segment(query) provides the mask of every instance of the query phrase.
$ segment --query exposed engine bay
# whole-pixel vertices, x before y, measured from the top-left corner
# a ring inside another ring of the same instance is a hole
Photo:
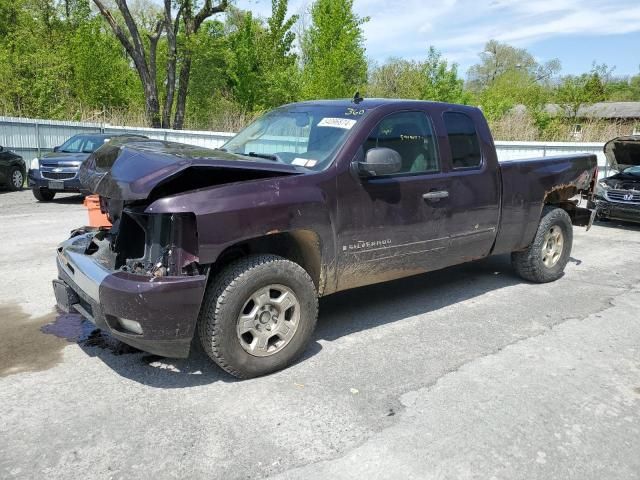
[[[616,219],[625,221],[640,222],[640,136],[628,136],[615,138],[607,143],[604,148],[608,166],[617,172],[613,175],[599,181],[595,197],[596,212],[599,219]]]
[[[609,188],[619,190],[623,190],[636,191],[640,192],[640,175],[637,180],[629,179],[625,177],[621,178],[619,174],[612,177],[610,177],[601,181],[602,183],[606,184]]]
[[[600,181],[600,187],[606,191],[609,189],[620,190],[626,190],[632,192],[640,192],[640,136],[629,136],[627,137],[619,137],[607,142],[604,148],[604,152],[607,159],[608,166],[618,172]]]
[[[122,202],[117,201],[119,208],[109,208],[109,216],[113,227],[97,229],[94,235],[89,237],[84,253],[91,256],[106,269],[154,277],[196,275],[202,274],[205,269],[198,264],[196,227],[194,214],[152,214],[144,213],[144,207],[130,207],[122,208]],[[86,228],[73,231],[72,236],[88,233]]]

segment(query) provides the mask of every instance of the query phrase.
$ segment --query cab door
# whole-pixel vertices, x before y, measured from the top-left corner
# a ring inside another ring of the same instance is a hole
[[[426,112],[417,110],[393,113],[381,119],[362,145],[359,155],[362,159],[370,148],[384,147],[396,150],[401,155],[402,165],[400,172],[390,175],[371,177],[361,177],[351,172],[346,172],[338,177],[337,233],[338,241],[337,264],[337,289],[341,290],[406,276],[443,267],[448,263],[448,238],[446,223],[450,215],[449,178],[442,171],[437,139],[431,119]]]
[[[450,237],[449,257],[452,264],[461,263],[485,257],[489,254],[496,237],[500,211],[500,195],[501,187],[495,151],[489,132],[478,128],[487,125],[471,115],[480,116],[479,112],[452,108],[443,112],[441,118],[448,145],[443,145],[443,157],[449,171],[448,189],[449,193],[449,211],[448,230]]]

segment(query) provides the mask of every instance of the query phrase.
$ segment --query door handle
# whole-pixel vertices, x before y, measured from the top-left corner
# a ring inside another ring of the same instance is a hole
[[[449,196],[449,192],[447,191],[441,190],[443,191],[431,191],[422,195],[423,199],[425,200],[434,201],[438,201],[441,199],[448,198]]]

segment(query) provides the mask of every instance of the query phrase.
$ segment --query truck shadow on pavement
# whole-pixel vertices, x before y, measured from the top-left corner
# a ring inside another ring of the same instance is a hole
[[[377,284],[334,294],[321,301],[319,322],[315,338],[331,341],[356,332],[399,321],[409,317],[426,314],[498,289],[525,282],[515,275],[511,267],[509,255],[501,255],[395,281]]]
[[[323,350],[318,340],[332,341],[351,334],[399,321],[411,316],[422,315],[482,295],[487,292],[523,283],[513,272],[507,254],[426,274],[347,291],[329,296],[320,300],[320,314],[316,331],[312,341],[304,354],[297,363],[304,362]],[[208,358],[198,343],[198,338],[193,339],[191,355],[186,359],[171,359],[139,352],[129,355],[96,345],[89,341],[80,343],[80,347],[91,357],[97,357],[121,376],[151,387],[167,389],[201,386],[219,381],[228,382],[238,381],[218,367]]]

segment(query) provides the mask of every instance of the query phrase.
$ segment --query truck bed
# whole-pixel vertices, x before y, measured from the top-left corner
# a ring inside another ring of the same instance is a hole
[[[575,154],[559,156],[530,158],[500,162],[499,167],[502,180],[502,206],[500,227],[493,250],[494,254],[507,253],[524,248],[530,243],[537,229],[542,209],[545,203],[558,203],[567,202],[582,191],[587,193],[593,186],[594,172],[597,167],[597,157],[593,154]]]

